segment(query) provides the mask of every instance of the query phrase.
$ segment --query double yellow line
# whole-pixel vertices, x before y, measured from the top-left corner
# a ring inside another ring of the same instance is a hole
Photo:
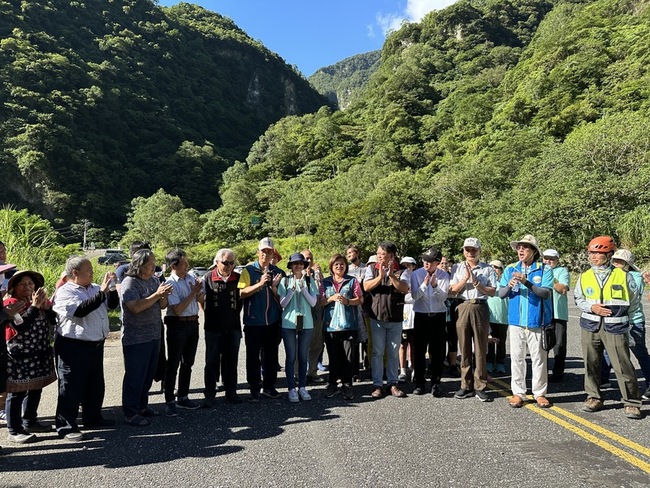
[[[582,418],[560,407],[554,406],[549,409],[539,409],[533,402],[524,406],[531,411],[563,427],[599,447],[611,453],[645,472],[650,474],[650,463],[638,458],[637,453],[650,459],[650,449]],[[507,398],[510,385],[498,379],[492,378],[492,382],[504,389],[495,391]],[[633,454],[575,425],[576,423],[592,431],[621,445],[637,454]],[[574,422],[575,424],[568,422],[562,416]]]

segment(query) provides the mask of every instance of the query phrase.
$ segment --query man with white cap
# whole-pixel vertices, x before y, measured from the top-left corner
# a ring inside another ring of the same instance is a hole
[[[548,249],[543,252],[543,263],[552,269],[553,273],[553,288],[552,292],[553,300],[553,318],[552,323],[555,327],[556,341],[555,347],[553,348],[554,358],[553,370],[552,375],[549,379],[550,382],[561,382],[564,376],[567,348],[568,299],[567,294],[570,288],[570,275],[568,269],[558,265],[559,261],[559,252],[554,249]]]
[[[630,350],[637,359],[646,382],[646,389],[643,395],[643,399],[650,399],[650,356],[648,352],[646,344],[645,321],[644,311],[642,305],[636,309],[631,319],[631,326],[629,330],[629,336]],[[634,265],[635,259],[633,253],[626,249],[618,249],[612,257],[612,265],[625,271],[633,277],[641,296],[644,286],[644,279],[638,268]],[[607,352],[605,350],[601,373],[601,384],[605,382],[609,382],[609,377],[611,370],[611,361]]]
[[[543,328],[552,322],[552,303],[553,275],[552,270],[537,260],[542,256],[537,240],[534,236],[527,234],[519,240],[510,242],[511,248],[517,253],[518,261],[506,267],[500,281],[502,287],[499,291],[499,297],[508,299],[508,334],[510,338],[511,372],[511,387],[513,395],[509,401],[509,405],[514,408],[521,408],[526,400],[526,352],[530,352],[532,371],[532,391],[538,407],[547,408],[552,406],[546,397],[548,384],[547,363],[547,353],[542,347]]]
[[[588,253],[591,267],[579,276],[574,289],[574,296],[577,307],[582,311],[580,319],[582,349],[585,367],[584,388],[588,396],[581,410],[588,412],[596,412],[604,408],[600,387],[601,366],[603,351],[607,350],[611,359],[621,393],[626,417],[633,419],[641,419],[641,400],[635,370],[630,358],[628,329],[631,320],[640,304],[640,296],[638,288],[632,276],[623,270],[610,264],[610,260],[617,247],[611,236],[598,236],[591,240],[588,246]]]
[[[271,263],[275,253],[274,242],[268,237],[264,237],[258,244],[258,260],[248,265],[243,269],[239,279],[238,286],[243,303],[244,313],[243,319],[246,349],[246,360],[247,380],[251,393],[250,402],[259,402],[261,376],[260,371],[260,354],[263,353],[263,365],[264,373],[262,395],[274,399],[281,398],[275,387],[277,379],[278,351],[280,339],[281,315],[282,311],[277,292],[277,288],[280,281],[285,275],[284,271]]]
[[[479,260],[481,249],[481,244],[478,238],[469,237],[464,240],[463,249],[465,261],[458,264],[451,280],[450,292],[465,300],[455,308],[457,330],[461,359],[461,387],[454,395],[457,399],[470,398],[475,396],[484,403],[491,400],[486,391],[487,387],[487,377],[486,358],[489,330],[489,309],[487,303],[487,297],[494,296],[496,289],[496,277],[493,269],[487,264]],[[474,350],[475,371],[472,371],[472,345]]]

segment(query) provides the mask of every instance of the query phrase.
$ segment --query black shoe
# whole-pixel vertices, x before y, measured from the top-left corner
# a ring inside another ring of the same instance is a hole
[[[424,388],[422,387],[416,387],[413,391],[412,393],[415,395],[423,395],[424,393]]]
[[[267,388],[262,391],[262,395],[271,399],[277,399],[281,397],[280,393],[274,388]]]
[[[475,392],[475,396],[482,402],[489,402],[492,400],[491,399],[485,390],[476,390]]]
[[[343,384],[342,389],[342,395],[345,400],[353,400],[354,396],[353,394],[352,385],[348,384]]]
[[[235,394],[236,395],[227,395],[226,398],[226,402],[234,405],[243,403],[243,401],[239,396]]]
[[[434,397],[439,398],[444,396],[444,395],[439,385],[438,384],[434,384],[431,389],[431,393]]]
[[[329,384],[324,395],[326,399],[327,398],[331,398],[340,392],[336,383],[332,383],[334,384]]]
[[[37,421],[33,421],[23,425],[23,429],[29,433],[44,433],[52,431],[52,425],[43,424]]]
[[[463,399],[470,398],[475,396],[475,394],[474,390],[466,390],[462,388],[460,388],[454,395],[455,398],[459,399]]]
[[[307,376],[306,380],[308,385],[309,384],[313,385],[316,384],[323,384],[327,381],[325,379],[319,376]]]

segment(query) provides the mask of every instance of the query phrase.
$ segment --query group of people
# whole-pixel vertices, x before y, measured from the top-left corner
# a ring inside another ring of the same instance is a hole
[[[551,407],[547,395],[548,381],[563,382],[567,339],[569,272],[559,265],[559,253],[553,249],[542,251],[534,235],[527,235],[510,244],[518,259],[505,267],[501,261],[482,262],[480,240],[471,236],[463,241],[463,260],[454,265],[435,246],[420,254],[421,268],[413,257],[398,258],[396,246],[388,241],[379,243],[375,255],[363,264],[356,245],[330,258],[326,278],[308,249],[289,256],[286,272],[277,265],[280,257],[271,238],[259,240],[256,259],[236,272],[234,250],[220,248],[209,271],[199,279],[191,273],[187,254],[178,248],[168,252],[164,262],[171,275],[165,280],[152,252],[142,241],[131,246],[131,262],[102,277],[100,284],[94,283],[92,262],[83,257],[71,257],[52,297],[48,297],[42,274],[35,271],[16,271],[7,281],[0,317],[5,333],[0,352],[0,390],[7,390],[6,417],[10,440],[19,443],[34,442],[37,433],[52,429],[39,421],[37,411],[42,389],[59,378],[55,428],[62,439],[83,440],[77,418],[80,409],[84,428],[107,427],[115,422],[102,416],[104,392],[103,349],[109,330],[108,309],[121,308],[123,358],[122,408],[126,424],[143,427],[157,415],[177,416],[177,409],[213,408],[221,379],[227,403],[239,404],[237,369],[241,339],[245,342],[246,379],[252,403],[282,397],[277,389],[279,344],[284,343],[287,392],[289,402],[311,401],[308,385],[323,380],[316,367],[326,346],[330,366],[325,398],[341,394],[346,401],[354,399],[353,382],[358,377],[362,343],[369,358],[374,400],[390,395],[403,399],[407,375],[412,369],[413,395],[445,396],[441,382],[446,363],[453,370],[460,355],[460,387],[453,395],[459,399],[476,397],[484,403],[492,400],[488,390],[489,374],[505,373],[505,342],[509,339],[512,395],[507,404],[516,409],[527,403],[526,358],[530,354],[532,369],[531,390],[538,408]],[[582,409],[591,413],[603,408],[601,385],[608,382],[610,369],[615,370],[627,418],[640,419],[642,397],[649,399],[650,389],[641,394],[629,350],[638,358],[646,383],[650,382],[650,359],[645,343],[645,319],[641,302],[644,283],[650,283],[650,275],[640,273],[629,250],[618,249],[610,236],[596,237],[588,245],[590,268],[579,276],[573,292],[579,310],[587,398]],[[203,400],[199,403],[189,398],[190,381],[199,339],[199,314],[204,311],[205,360]],[[164,413],[149,406],[148,399],[154,378],[162,382],[165,401]],[[547,370],[549,350],[554,350],[554,365],[550,379]]]

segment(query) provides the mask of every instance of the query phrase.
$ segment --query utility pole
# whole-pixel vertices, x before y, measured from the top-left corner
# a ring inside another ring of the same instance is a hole
[[[84,226],[83,237],[83,243],[82,247],[84,251],[87,249],[87,231],[90,224],[90,221],[86,219],[84,219],[83,222]]]

